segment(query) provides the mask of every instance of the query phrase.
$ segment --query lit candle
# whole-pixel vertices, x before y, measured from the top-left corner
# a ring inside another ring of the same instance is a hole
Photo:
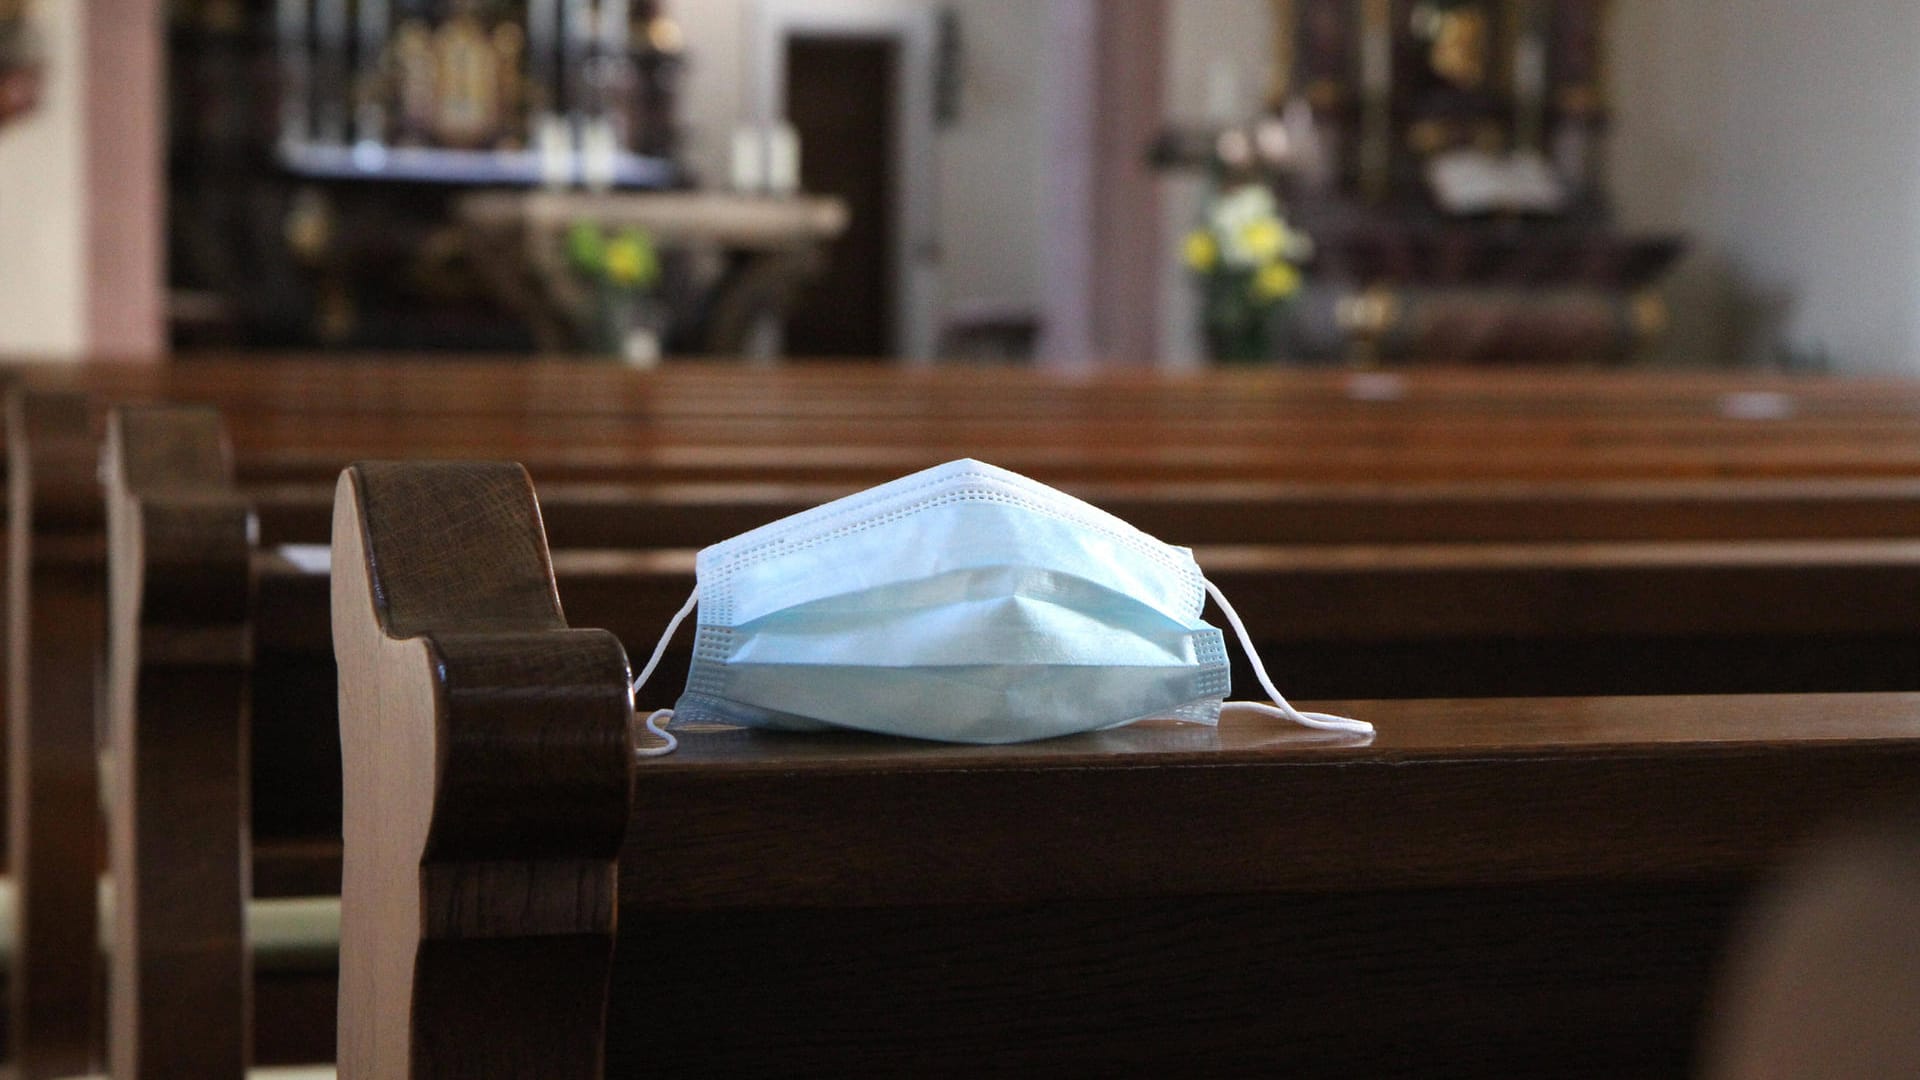
[[[766,159],[766,186],[770,193],[788,197],[798,191],[800,183],[801,147],[798,133],[792,125],[784,122],[773,125],[767,132]]]
[[[767,176],[766,147],[762,129],[754,126],[743,126],[735,129],[732,139],[730,176],[734,190],[743,193],[759,193],[765,189]]]

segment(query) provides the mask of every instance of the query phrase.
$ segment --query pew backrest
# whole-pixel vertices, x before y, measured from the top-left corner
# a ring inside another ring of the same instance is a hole
[[[232,454],[216,411],[176,407],[118,407],[109,414],[105,456],[111,558],[109,568],[109,868],[116,895],[109,959],[109,1061],[113,1077],[184,1076],[241,1080],[252,1060],[251,967],[244,906],[252,891],[248,844],[249,676],[253,655],[253,551],[256,526],[250,504],[233,488]]]
[[[7,401],[8,474],[7,801],[10,865],[16,890],[15,949],[10,979],[12,1044],[21,1077],[32,1080],[84,1071],[94,1063],[94,1025],[101,998],[94,972],[98,874],[102,856],[96,751],[96,676],[102,650],[104,577],[97,433],[84,397],[14,388]]]
[[[565,628],[529,480],[516,465],[448,465],[411,468],[367,463],[343,473],[333,538],[333,632],[339,668],[342,747],[346,773],[342,912],[366,932],[342,935],[339,1063],[343,1077],[596,1076],[603,1060],[604,993],[614,939],[615,863],[627,808],[631,699],[625,654],[611,634]],[[515,745],[538,742],[540,767],[528,772]],[[551,689],[532,702],[524,694],[533,684]]]

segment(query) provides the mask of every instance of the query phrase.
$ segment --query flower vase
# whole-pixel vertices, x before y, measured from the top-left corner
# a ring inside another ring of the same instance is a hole
[[[1215,362],[1225,364],[1250,364],[1263,363],[1271,360],[1268,307],[1250,300],[1250,275],[1235,273],[1215,273],[1206,280],[1204,294],[1203,330],[1209,356]]]
[[[635,324],[639,298],[633,290],[601,282],[594,292],[593,312],[588,329],[589,339],[586,343],[595,358],[615,362],[624,362],[631,332]]]

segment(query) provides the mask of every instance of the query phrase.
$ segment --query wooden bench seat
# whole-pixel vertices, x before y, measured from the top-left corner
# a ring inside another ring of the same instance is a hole
[[[1190,479],[1270,476],[1359,480],[1479,474],[1546,477],[1550,459],[1571,452],[1585,475],[1912,475],[1911,447],[1920,412],[1912,384],[1896,380],[1834,380],[1600,372],[1543,378],[1510,372],[1438,372],[1391,376],[1275,371],[1176,376],[1119,374],[1083,381],[1029,372],[995,372],[995,394],[981,394],[977,373],[862,371],[839,366],[758,374],[691,368],[648,373],[594,371],[563,365],[256,363],[245,365],[174,365],[154,372],[94,367],[21,375],[37,386],[64,386],[125,400],[202,400],[234,410],[243,478],[327,480],[353,457],[481,455],[525,460],[543,484],[567,478],[765,478],[777,472],[866,483],[990,445],[1032,447],[1004,464],[1055,482],[1154,467]]]
[[[951,747],[851,736],[690,732],[677,754],[636,764],[630,753],[625,659],[612,636],[565,628],[525,476],[512,468],[361,466],[342,479],[333,582],[348,798],[340,1064],[345,1077],[624,1076],[644,1070],[732,1075],[1167,1070],[1186,1075],[1384,1075],[1415,1063],[1427,1075],[1684,1076],[1707,982],[1733,907],[1752,878],[1834,810],[1907,789],[1920,755],[1920,695],[1352,702],[1339,707],[1380,727],[1366,746],[1256,720],[1207,729],[1150,725],[1020,747]]]
[[[1877,689],[1909,685],[1902,668],[1876,661],[1920,647],[1920,635],[1907,614],[1920,587],[1920,547],[1905,540],[1486,544],[1250,545],[1198,549],[1202,564],[1238,603],[1287,687],[1309,686],[1308,696],[1510,693],[1570,694],[1612,685],[1643,693],[1663,689]],[[250,594],[251,735],[236,707],[165,694],[169,711],[195,719],[195,740],[253,740],[251,777],[256,865],[272,867],[256,894],[335,889],[340,801],[328,643],[326,552],[310,546],[280,546],[221,559],[229,579],[213,595]],[[646,651],[692,585],[692,551],[561,551],[553,559],[559,588],[576,617],[606,626],[632,650]],[[166,460],[152,442],[194,445],[201,488],[182,486],[179,472],[167,490],[182,505],[205,505],[226,516],[236,493],[215,416],[203,411],[139,410],[116,420],[116,438],[129,439],[127,417],[139,416],[146,453],[123,446],[113,457],[116,488],[128,494],[139,485],[122,474],[129,457]],[[152,819],[181,830],[176,844],[198,843],[164,794],[178,768],[146,781]],[[244,764],[224,771],[237,828]],[[215,580],[204,567],[187,578],[205,589]],[[226,532],[242,544],[248,530],[236,521]],[[658,692],[664,705],[675,695],[671,676]],[[154,769],[128,754],[127,769]],[[136,733],[147,720],[118,727]]]
[[[1121,380],[1125,393],[1080,397],[1033,379],[1034,401],[1012,397],[998,416],[950,378],[895,394],[873,379],[834,393],[823,376],[743,402],[739,379],[667,392],[617,379],[598,383],[624,393],[528,402],[505,377],[471,400],[465,392],[381,401],[382,373],[301,421],[283,414],[327,397],[325,380],[309,374],[274,391],[234,390],[279,406],[238,412],[242,476],[301,480],[257,502],[264,537],[313,539],[320,501],[306,476],[329,473],[355,448],[399,446],[381,431],[411,432],[433,453],[453,453],[498,432],[471,419],[482,414],[531,432],[518,446],[540,450],[554,475],[620,479],[557,501],[549,520],[562,547],[700,545],[903,468],[943,438],[1005,438],[1045,476],[1083,476],[1085,491],[1169,540],[1214,544],[1249,539],[1309,568],[1266,609],[1335,612],[1321,620],[1293,619],[1264,639],[1287,690],[1305,695],[1527,692],[1888,686],[1908,645],[1906,627],[1872,620],[1902,604],[1907,570],[1896,544],[1848,551],[1810,546],[1785,553],[1835,576],[1801,577],[1781,563],[1757,566],[1675,551],[1624,570],[1553,545],[1568,538],[1641,541],[1712,537],[1715,524],[1741,538],[1789,541],[1913,537],[1912,480],[1875,476],[1895,464],[1910,405],[1899,394],[1830,396],[1823,384],[1790,396],[1796,423],[1699,422],[1701,410],[1724,412],[1734,391],[1702,382],[1678,395],[1610,396],[1604,386],[1567,383],[1544,393],[1486,394],[1462,380],[1405,422],[1410,439],[1344,378],[1292,383],[1225,379],[1197,394],[1153,380]],[[322,699],[331,675],[310,659],[325,648],[314,619],[316,582],[270,549],[253,557],[261,615],[260,700]],[[563,554],[562,590],[575,617],[620,627],[628,647],[645,649],[663,622],[629,590],[646,588],[677,605],[689,579],[682,555],[644,556],[657,569],[634,572],[631,554]],[[254,850],[256,883],[263,896],[328,889],[332,845],[303,829],[330,816],[325,795],[301,789]],[[1385,542],[1392,550],[1336,556],[1393,565],[1423,539],[1467,544],[1493,539],[1533,546],[1498,572],[1532,579],[1518,594],[1487,595],[1472,571],[1437,548],[1424,566],[1369,574],[1287,547]],[[1730,601],[1692,629],[1660,626],[1661,607],[1603,613],[1583,635],[1576,597],[1617,589],[1671,602],[1661,574],[1717,579]],[[1737,616],[1782,583],[1840,623],[1813,621],[1798,641],[1776,636],[1771,655]],[[786,438],[826,439],[855,418],[908,413],[971,412],[965,423],[918,424],[928,449],[889,447],[901,426],[872,425],[841,467],[830,444],[784,448]],[[1436,612],[1422,637],[1367,630],[1352,612],[1413,610],[1424,601]],[[1235,553],[1202,552],[1223,575],[1244,574],[1227,594],[1270,589],[1273,566],[1230,569]],[[829,486],[760,485],[761,498],[739,496],[733,479],[771,468],[774,476],[827,479]],[[1269,454],[1262,439],[1346,443],[1341,455]],[[1849,596],[1868,596],[1865,633],[1816,642],[1817,628],[1845,631]],[[1679,469],[1633,464],[1698,428],[1709,442],[1675,447]],[[738,412],[774,402],[760,435],[723,419],[730,399]],[[317,744],[294,740],[269,776],[283,782]],[[1169,402],[1211,423],[1139,425]],[[1104,430],[1098,450],[1122,443],[1118,465],[1067,444]],[[1203,460],[1223,432],[1254,442],[1230,443],[1222,469]],[[1446,471],[1491,461],[1495,487]],[[1598,437],[1630,415],[1646,415],[1617,446]],[[1616,474],[1679,478],[1589,484],[1568,477]],[[1642,643],[1605,653],[1607,626]],[[1560,429],[1525,419],[1528,411],[1579,420]],[[712,448],[697,441],[718,431],[750,445]],[[407,419],[410,407],[451,418],[436,426]],[[725,481],[707,489],[660,481],[689,476]],[[1062,408],[1085,413],[1077,428],[1054,424]],[[1441,429],[1480,421],[1478,440]],[[1832,464],[1854,478],[1808,480]],[[1391,594],[1399,608],[1366,602],[1370,590]],[[1563,673],[1584,662],[1589,683],[1568,682]],[[1524,451],[1479,448],[1511,437]],[[1422,398],[1426,384],[1407,384],[1403,398]],[[1864,444],[1863,469],[1844,461]],[[1600,408],[1576,399],[1598,388]],[[1701,480],[1724,472],[1754,479]],[[1174,477],[1156,489],[1143,476]],[[1157,438],[1177,452],[1147,450]]]

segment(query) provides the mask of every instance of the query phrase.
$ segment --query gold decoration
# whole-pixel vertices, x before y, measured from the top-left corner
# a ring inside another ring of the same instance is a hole
[[[1576,84],[1561,88],[1558,94],[1558,98],[1561,109],[1569,113],[1583,115],[1594,113],[1600,109],[1602,98],[1597,88],[1588,84]]]
[[[498,133],[500,101],[496,60],[485,32],[476,17],[465,12],[442,25],[435,39],[439,96],[434,128],[440,143],[454,147],[477,148],[489,144]]]
[[[1662,295],[1652,289],[1636,293],[1630,300],[1630,322],[1634,335],[1643,342],[1665,336],[1671,324],[1670,310]]]
[[[421,141],[429,137],[435,127],[437,105],[436,64],[432,34],[426,23],[410,19],[399,27],[393,41],[393,76],[403,142]]]
[[[1491,26],[1485,10],[1478,6],[1465,6],[1436,14],[1429,63],[1436,74],[1462,89],[1477,90],[1483,87],[1487,78],[1487,57],[1491,34]]]
[[[1336,305],[1336,321],[1349,339],[1347,362],[1350,368],[1367,369],[1379,366],[1380,341],[1393,330],[1401,317],[1401,304],[1399,296],[1387,286],[1373,286],[1363,292],[1342,298]]]
[[[516,148],[521,140],[517,136],[525,127],[522,117],[528,96],[526,82],[522,74],[526,35],[519,24],[511,21],[502,23],[493,30],[492,39],[498,82],[501,145],[506,148]]]
[[[680,26],[675,20],[664,14],[655,16],[647,25],[646,32],[648,43],[654,50],[668,54],[678,54],[684,47],[684,36]]]
[[[1475,125],[1473,139],[1474,147],[1481,152],[1492,155],[1497,155],[1506,151],[1508,138],[1506,130],[1497,121],[1484,120]]]
[[[1268,94],[1268,107],[1276,112],[1282,109],[1291,96],[1296,58],[1296,43],[1297,17],[1295,0],[1269,0],[1273,25],[1272,66],[1272,78]]]
[[[209,0],[201,10],[201,24],[204,29],[216,33],[236,33],[245,29],[246,15],[239,0]]]
[[[1413,123],[1408,130],[1408,148],[1419,156],[1431,156],[1449,148],[1455,143],[1456,135],[1453,125],[1446,120],[1428,119]]]

